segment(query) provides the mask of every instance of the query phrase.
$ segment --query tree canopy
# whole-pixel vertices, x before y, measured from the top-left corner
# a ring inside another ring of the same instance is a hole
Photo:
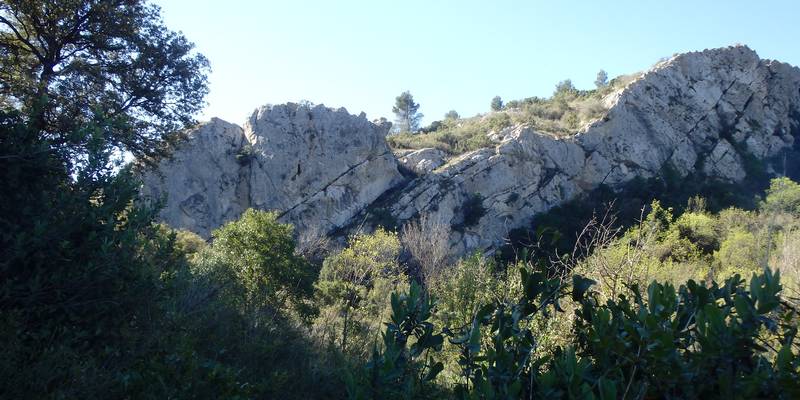
[[[176,344],[154,343],[168,316],[163,310],[169,302],[171,280],[186,266],[185,259],[173,247],[174,240],[154,223],[155,212],[150,206],[137,202],[139,184],[131,167],[119,165],[126,152],[143,158],[163,154],[180,129],[193,123],[193,115],[203,107],[208,63],[182,35],[164,27],[157,7],[140,0],[11,0],[0,2],[0,179],[7,189],[0,191],[0,339],[4,344],[4,364],[0,369],[0,396],[15,398],[90,398],[104,392],[107,398],[133,397],[129,379],[134,368],[151,375],[144,365],[158,363],[156,354]],[[163,393],[155,397],[176,397]]]
[[[208,62],[204,56],[193,52],[193,45],[182,34],[171,31],[162,24],[159,7],[140,0],[11,0],[0,3],[0,96],[4,107],[22,111],[33,130],[60,151],[75,165],[88,162],[92,151],[128,151],[137,156],[150,156],[158,154],[163,150],[165,142],[174,137],[177,130],[194,122],[193,117],[203,106],[207,88]]]
[[[408,90],[396,97],[392,110],[396,117],[396,130],[399,132],[415,132],[419,129],[420,123],[424,115],[418,112],[420,105],[414,101],[413,95]]]
[[[601,69],[597,74],[595,82],[594,82],[597,88],[601,88],[607,86],[608,84],[608,77],[607,72]]]
[[[490,107],[492,111],[498,111],[502,110],[503,106],[503,102],[500,96],[496,96],[491,100]]]
[[[557,84],[555,89],[554,96],[556,96],[575,93],[577,90],[570,79],[565,80],[561,81]]]

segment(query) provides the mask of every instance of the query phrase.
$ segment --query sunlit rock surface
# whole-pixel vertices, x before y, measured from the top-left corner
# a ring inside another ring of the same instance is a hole
[[[555,138],[523,125],[492,133],[493,146],[448,159],[439,150],[425,149],[403,154],[399,162],[416,175],[404,177],[398,170],[398,161],[384,142],[388,124],[378,125],[340,109],[287,105],[259,108],[242,128],[215,119],[192,132],[173,158],[145,176],[144,194],[152,197],[168,195],[162,217],[169,224],[208,236],[210,230],[236,217],[247,207],[279,210],[284,221],[295,223],[300,231],[339,232],[370,228],[370,213],[378,208],[399,224],[425,213],[453,225],[450,241],[452,255],[497,246],[513,228],[527,226],[534,216],[604,185],[617,188],[637,177],[649,178],[663,173],[667,168],[682,176],[698,171],[707,178],[737,183],[746,177],[745,160],[773,158],[792,146],[800,130],[800,69],[785,64],[761,59],[745,45],[678,55],[653,67],[625,87],[603,99],[609,107],[607,114],[568,138]],[[464,216],[474,210],[464,204],[479,202],[484,211],[479,219],[466,225]]]

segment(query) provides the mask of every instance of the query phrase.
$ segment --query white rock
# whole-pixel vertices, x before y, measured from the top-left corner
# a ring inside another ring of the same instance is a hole
[[[217,118],[190,133],[188,139],[173,155],[172,159],[161,163],[157,171],[148,171],[144,176],[143,195],[154,199],[166,196],[166,203],[160,217],[172,226],[192,230],[207,238],[211,230],[237,217],[248,208],[278,211],[283,221],[294,223],[299,231],[313,229],[318,232],[328,232],[347,224],[352,217],[401,180],[396,161],[385,142],[385,136],[390,125],[385,123],[377,125],[366,120],[364,115],[352,116],[343,108],[335,110],[321,106],[313,107],[291,104],[262,107],[255,111],[242,129]]]
[[[730,143],[723,139],[719,142],[706,160],[703,167],[703,172],[710,176],[714,176],[726,181],[733,182],[740,181],[746,177],[746,173],[743,167],[741,157],[736,151]]]
[[[680,55],[658,65],[628,85],[626,89],[608,96],[604,101],[611,106],[606,118],[588,125],[573,138],[555,139],[523,126],[509,128],[494,135],[499,142],[493,149],[481,149],[451,160],[448,165],[418,179],[397,196],[392,211],[401,222],[421,213],[433,214],[455,226],[461,224],[460,206],[473,193],[481,193],[486,212],[476,225],[454,233],[451,238],[452,254],[461,254],[478,249],[488,249],[501,243],[511,229],[528,226],[532,217],[596,188],[601,184],[619,187],[637,177],[650,178],[664,173],[668,167],[683,176],[698,171],[706,174],[709,178],[736,183],[746,177],[741,149],[760,159],[778,154],[793,143],[792,130],[800,131],[800,70],[781,63],[760,60],[753,50],[740,46]],[[734,138],[743,146],[735,146],[726,138]]]
[[[401,223],[425,213],[455,226],[449,242],[454,255],[497,246],[513,228],[529,227],[532,217],[606,184],[616,189],[634,179],[655,177],[670,169],[684,176],[693,173],[706,174],[708,179],[736,182],[745,178],[744,157],[767,159],[791,147],[800,131],[800,68],[761,59],[748,47],[738,46],[679,55],[659,64],[604,100],[610,108],[605,117],[582,128],[574,137],[562,139],[544,135],[527,126],[512,126],[491,134],[493,145],[445,161],[444,153],[430,148],[402,154],[400,162],[421,174],[417,179],[403,179],[398,171],[396,159],[385,144],[388,122],[369,123],[363,114],[356,117],[341,109],[287,105],[260,108],[242,128],[216,119],[192,132],[171,161],[162,162],[158,173],[145,174],[144,195],[152,197],[169,194],[161,217],[169,223],[207,236],[210,230],[239,215],[247,207],[280,210],[283,220],[294,223],[300,231],[311,229],[324,232],[361,224],[374,201],[381,197],[380,206]],[[479,198],[483,211],[474,226],[465,226],[465,203]],[[235,156],[248,146],[253,150],[249,163],[239,164]]]
[[[430,172],[444,164],[446,155],[443,151],[432,148],[426,148],[409,152],[399,158],[399,162],[406,167],[419,174],[425,174]]]
[[[230,220],[239,216],[249,205],[246,180],[237,156],[246,141],[243,130],[238,126],[215,118],[201,125],[187,134],[187,140],[179,145],[170,159],[161,161],[157,170],[146,171],[142,176],[143,184],[142,195],[150,199],[163,201],[163,208],[160,214],[161,218],[174,227],[191,230],[205,237],[209,236],[211,230]]]

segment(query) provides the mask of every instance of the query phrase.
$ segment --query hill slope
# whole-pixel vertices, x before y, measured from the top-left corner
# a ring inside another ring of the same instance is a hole
[[[523,123],[485,133],[487,146],[446,160],[440,152],[428,151],[402,163],[413,168],[417,165],[445,165],[418,169],[418,177],[405,172],[385,143],[386,126],[368,122],[363,116],[348,115],[345,110],[292,104],[258,109],[243,129],[217,120],[198,128],[176,152],[174,159],[145,175],[144,193],[148,196],[168,195],[162,219],[177,227],[189,229],[207,236],[210,230],[249,207],[280,210],[284,221],[295,223],[302,232],[332,233],[378,225],[400,225],[424,213],[452,227],[449,234],[452,255],[500,244],[512,229],[528,225],[533,217],[605,185],[616,189],[637,178],[651,178],[668,173],[708,180],[739,182],[746,178],[755,162],[771,173],[782,170],[784,156],[794,158],[795,139],[800,133],[800,69],[778,62],[761,59],[748,47],[738,46],[678,55],[658,65],[604,98],[608,112],[573,135],[551,135]],[[206,145],[209,136],[223,138],[224,145]],[[217,160],[199,165],[197,160]]]

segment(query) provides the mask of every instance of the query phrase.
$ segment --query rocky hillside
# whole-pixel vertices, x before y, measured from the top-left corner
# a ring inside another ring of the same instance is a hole
[[[253,113],[243,128],[215,118],[188,134],[188,139],[176,149],[171,159],[163,161],[156,170],[145,172],[143,194],[147,197],[166,201],[160,217],[173,227],[191,230],[207,238],[211,230],[236,217],[250,207],[279,211],[282,219],[294,223],[300,232],[326,233],[349,223],[351,218],[386,191],[403,181],[395,158],[384,141],[391,124],[377,124],[369,122],[364,115],[352,116],[343,108],[335,110],[322,106],[310,107],[292,104],[259,108]]]
[[[168,161],[144,175],[144,196],[166,199],[162,217],[169,224],[208,236],[211,230],[250,207],[279,210],[284,221],[293,222],[301,232],[329,233],[389,222],[400,224],[425,213],[452,226],[450,242],[453,255],[491,247],[501,242],[511,229],[528,225],[532,217],[604,185],[619,187],[637,177],[650,178],[669,170],[682,176],[695,176],[731,182],[744,180],[748,172],[747,164],[755,160],[769,167],[770,161],[795,145],[795,139],[800,133],[800,69],[778,62],[761,59],[748,47],[739,46],[678,55],[658,65],[604,99],[609,112],[569,137],[552,137],[523,124],[487,134],[494,145],[449,159],[439,150],[425,149],[402,155],[399,161],[386,145],[387,124],[373,123],[343,110],[292,104],[261,108],[254,113],[243,128],[216,119],[197,128]]]

